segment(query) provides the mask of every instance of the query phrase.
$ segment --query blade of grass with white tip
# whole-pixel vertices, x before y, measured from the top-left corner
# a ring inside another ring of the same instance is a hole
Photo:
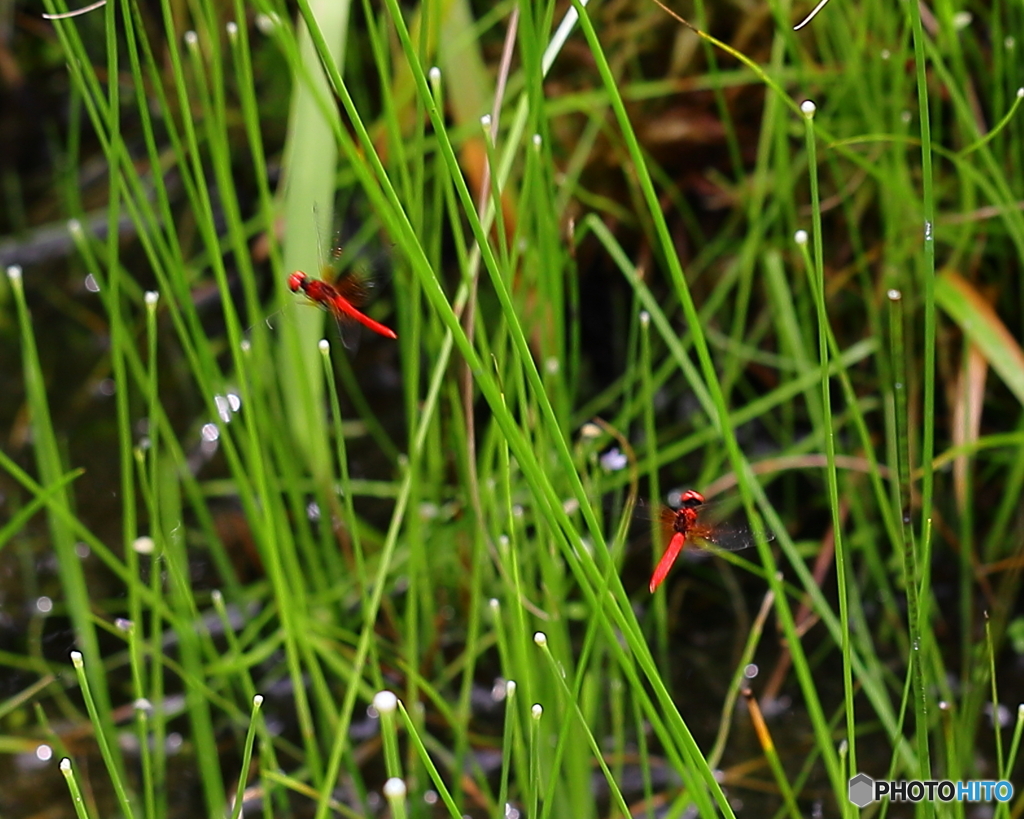
[[[6,272],[12,290],[21,339],[22,371],[38,471],[43,485],[52,489],[45,492],[40,488],[38,495],[45,498],[48,509],[48,521],[62,586],[67,597],[67,609],[74,631],[76,644],[91,661],[89,676],[102,720],[95,726],[113,748],[111,759],[123,776],[124,768],[120,751],[116,746],[114,725],[110,718],[111,702],[96,631],[83,564],[75,553],[75,534],[67,519],[74,516],[65,479],[68,471],[63,467],[57,435],[49,408],[45,376],[40,361],[30,312],[25,297],[21,269],[11,267]]]

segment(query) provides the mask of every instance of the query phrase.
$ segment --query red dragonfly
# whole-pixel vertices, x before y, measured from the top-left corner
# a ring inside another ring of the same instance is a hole
[[[331,283],[325,280],[313,278],[301,270],[296,270],[288,277],[288,286],[293,293],[301,290],[306,297],[333,315],[342,331],[346,325],[357,322],[377,333],[388,338],[397,339],[396,332],[367,316],[358,309],[367,301],[369,284],[358,272],[351,271],[337,278]],[[323,269],[323,274],[327,279],[333,271],[326,264]],[[342,332],[343,343],[346,334]]]
[[[754,545],[754,535],[747,527],[727,525],[720,526],[707,523],[701,518],[705,505],[705,496],[694,490],[685,490],[679,494],[677,508],[663,507],[659,517],[665,529],[671,533],[667,548],[656,566],[649,585],[650,592],[654,593],[664,580],[684,547],[689,545],[697,550],[710,551],[737,551]],[[772,540],[774,536],[766,531],[763,535],[765,540]]]

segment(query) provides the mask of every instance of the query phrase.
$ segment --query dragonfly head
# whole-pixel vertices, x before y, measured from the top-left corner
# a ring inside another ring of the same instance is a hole
[[[705,503],[705,499],[703,495],[691,488],[680,493],[675,505],[679,508],[685,508],[696,509]]]
[[[307,275],[303,271],[296,270],[288,277],[288,286],[292,292],[296,292],[304,287],[308,279]]]

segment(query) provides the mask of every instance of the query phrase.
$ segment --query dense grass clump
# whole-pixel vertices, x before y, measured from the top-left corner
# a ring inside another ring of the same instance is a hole
[[[1024,12],[1010,2],[956,12],[950,5],[834,2],[797,32],[805,8],[593,3],[460,4],[211,2],[146,6],[112,0],[101,11],[24,26],[26,81],[60,89],[39,118],[48,142],[28,172],[5,170],[3,372],[5,383],[0,592],[8,601],[0,691],[0,813],[127,817],[272,815],[561,817],[849,814],[849,778],[1020,782],[1024,446],[1024,356],[1021,352],[1024,164],[1016,35]],[[665,545],[656,506],[681,487],[722,502],[707,520],[749,528],[751,549],[700,561],[684,555],[652,596],[648,577]],[[398,334],[338,337],[323,311],[294,308],[288,273],[319,274],[334,223],[344,239],[334,267],[380,275],[366,311]],[[921,802],[918,813],[969,812],[971,805]],[[994,804],[997,818],[1020,815],[1021,794]]]

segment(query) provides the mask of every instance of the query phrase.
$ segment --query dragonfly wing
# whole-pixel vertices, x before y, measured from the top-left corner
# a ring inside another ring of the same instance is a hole
[[[358,350],[361,339],[361,327],[354,317],[348,310],[342,309],[340,300],[334,300],[331,305],[328,312],[332,315],[342,344],[350,353],[354,353]]]
[[[707,551],[739,551],[756,545],[757,538],[754,531],[750,527],[735,525],[724,525],[709,527],[699,527],[691,533],[691,539],[695,548]],[[774,535],[767,531],[759,530],[762,539],[769,541],[774,540]]]
[[[361,306],[367,302],[374,284],[359,271],[351,270],[340,274],[335,278],[333,285],[339,294],[351,304],[357,306]]]

